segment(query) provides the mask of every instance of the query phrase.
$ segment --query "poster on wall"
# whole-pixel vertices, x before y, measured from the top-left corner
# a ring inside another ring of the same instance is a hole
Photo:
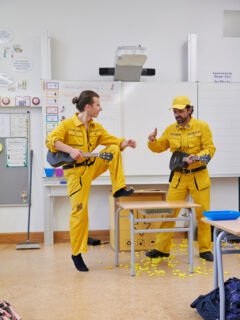
[[[41,49],[41,45],[40,38],[33,39],[28,37],[25,35],[19,35],[17,30],[12,31],[7,28],[2,28],[0,31],[0,101],[0,107],[29,107],[40,106],[40,95],[41,59],[40,55]],[[26,102],[26,97],[30,98]]]
[[[24,114],[10,114],[10,136],[13,137],[28,137],[28,124],[29,126],[28,119],[28,115]]]
[[[6,167],[27,167],[27,139],[25,138],[7,138],[6,141]]]

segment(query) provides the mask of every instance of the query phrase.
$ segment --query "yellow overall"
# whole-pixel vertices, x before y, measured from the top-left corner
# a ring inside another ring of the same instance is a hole
[[[64,175],[67,181],[67,189],[72,208],[70,216],[70,237],[73,256],[87,251],[88,227],[88,199],[92,180],[96,178],[109,168],[112,184],[112,192],[114,194],[118,190],[125,187],[125,179],[122,166],[122,162],[120,150],[120,145],[124,138],[120,139],[110,135],[100,124],[90,120],[88,127],[88,132],[86,132],[84,124],[78,119],[77,112],[72,118],[62,121],[52,132],[48,134],[46,141],[46,146],[53,152],[57,151],[54,146],[56,141],[60,141],[72,147],[77,148],[84,152],[91,152],[99,145],[103,145],[108,146],[100,152],[109,152],[113,154],[113,159],[110,161],[99,158],[88,158],[87,165],[66,169],[64,171]],[[81,159],[76,162],[80,163],[87,159]]]
[[[198,236],[199,252],[202,253],[211,250],[211,236],[210,225],[204,223],[200,220],[203,216],[203,211],[208,211],[210,207],[210,186],[211,184],[207,168],[200,171],[189,173],[174,172],[172,180],[170,184],[168,193],[167,200],[185,200],[188,194],[192,196],[194,203],[200,204],[201,208],[196,209],[196,217],[198,225]],[[186,127],[182,127],[175,123],[167,127],[163,134],[159,139],[152,142],[148,142],[148,146],[151,151],[160,153],[170,148],[171,152],[179,151],[200,156],[208,155],[212,158],[215,152],[215,148],[213,143],[211,131],[207,123],[197,120],[192,117],[190,121]],[[161,252],[170,253],[171,241],[174,233],[158,233],[156,239],[156,249]],[[199,161],[195,161],[187,167],[188,170],[197,168],[205,165]],[[162,228],[172,228],[175,226],[175,222],[163,222],[161,225]],[[174,218],[179,214],[179,210],[174,210]]]

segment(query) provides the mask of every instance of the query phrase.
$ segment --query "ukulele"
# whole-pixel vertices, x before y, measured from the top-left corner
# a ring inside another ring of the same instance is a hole
[[[50,165],[55,168],[61,166],[65,164],[69,164],[76,163],[76,160],[75,160],[67,153],[61,151],[55,152],[51,152],[49,149],[47,155],[47,160]],[[83,158],[96,157],[102,158],[102,159],[110,161],[113,159],[113,154],[104,152],[105,153],[89,153],[81,152]]]
[[[175,151],[172,155],[169,166],[170,170],[173,171],[180,168],[184,168],[188,167],[188,164],[186,162],[186,160],[189,155],[189,154],[177,151]],[[209,162],[211,158],[210,155],[206,155],[202,156],[192,156],[191,159],[192,160],[194,161]]]

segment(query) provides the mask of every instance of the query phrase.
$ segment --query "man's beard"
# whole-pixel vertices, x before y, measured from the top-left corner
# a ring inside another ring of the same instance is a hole
[[[176,120],[178,124],[184,123],[187,119],[188,118],[177,117]]]

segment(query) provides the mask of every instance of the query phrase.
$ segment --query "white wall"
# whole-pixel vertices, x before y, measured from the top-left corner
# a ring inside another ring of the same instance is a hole
[[[148,50],[148,58],[145,66],[156,68],[155,81],[187,81],[187,49],[186,45],[188,33],[197,33],[199,42],[199,81],[212,81],[212,71],[227,71],[233,73],[233,81],[240,81],[240,70],[239,57],[240,43],[239,38],[223,38],[223,10],[240,10],[240,4],[238,0],[153,0],[146,1],[142,0],[123,0],[119,1],[109,0],[70,0],[66,1],[50,0],[33,1],[29,0],[0,0],[0,25],[8,27],[14,31],[16,36],[23,35],[30,37],[40,37],[42,31],[47,28],[52,39],[52,51],[53,79],[64,80],[93,80],[100,79],[98,72],[98,67],[113,67],[116,47],[122,45],[136,45],[140,44],[146,46]]]
[[[145,67],[156,68],[156,77],[142,78],[142,81],[187,81],[187,34],[195,32],[198,36],[199,57],[198,61],[199,73],[199,81],[212,81],[212,72],[232,72],[234,81],[240,81],[240,65],[239,61],[240,43],[240,38],[223,38],[223,10],[240,10],[240,2],[236,0],[148,0],[123,0],[119,1],[109,0],[70,0],[66,1],[52,0],[33,1],[29,0],[0,0],[0,28],[7,27],[13,31],[16,39],[24,37],[30,39],[40,38],[41,32],[47,29],[52,39],[52,78],[59,80],[111,80],[107,77],[99,77],[98,72],[98,67],[113,67],[116,47],[122,45],[136,45],[140,44],[148,48],[148,57]],[[31,110],[32,126],[32,145],[34,153],[32,215],[31,226],[31,231],[43,231],[43,194],[41,184],[42,157],[41,148],[41,113],[40,109]],[[93,186],[89,203],[90,221],[90,229],[108,229],[108,194],[110,187]],[[213,179],[212,198],[212,209],[238,209],[238,199],[237,178],[227,178],[223,180]],[[0,209],[0,232],[21,232],[26,231],[27,208],[13,208],[5,207]],[[66,214],[69,210],[68,200],[59,197],[57,201],[56,220],[56,230],[68,230],[68,219]],[[100,212],[96,214],[96,206]]]

